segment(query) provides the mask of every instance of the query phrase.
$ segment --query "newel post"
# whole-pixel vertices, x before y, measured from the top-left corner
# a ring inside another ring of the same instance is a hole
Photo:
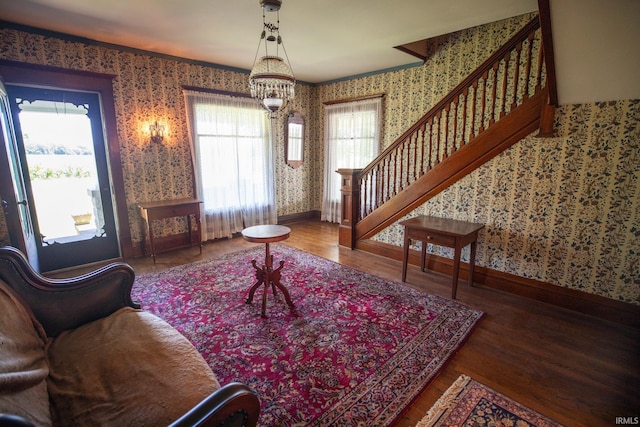
[[[339,169],[335,171],[341,175],[341,222],[339,228],[339,245],[351,248],[352,250],[355,246],[355,225],[359,215],[358,208],[359,210],[360,189],[356,179],[362,169]]]
[[[548,138],[557,136],[554,131],[555,111],[556,107],[549,96],[549,88],[545,86],[546,95],[546,101],[542,108],[540,120],[539,125],[539,132],[536,136],[540,138]]]

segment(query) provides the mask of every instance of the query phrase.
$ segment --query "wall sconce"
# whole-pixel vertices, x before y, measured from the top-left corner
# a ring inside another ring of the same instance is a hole
[[[155,121],[155,123],[150,125],[149,128],[150,136],[150,140],[154,143],[158,144],[162,143],[162,142],[164,138],[165,126],[160,124],[159,125],[157,121]]]

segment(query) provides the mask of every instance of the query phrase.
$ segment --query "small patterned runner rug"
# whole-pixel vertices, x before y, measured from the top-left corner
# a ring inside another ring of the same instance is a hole
[[[288,308],[281,294],[277,300],[270,291],[267,300],[267,318],[261,318],[262,289],[258,290],[251,305],[245,303],[249,289],[256,281],[252,260],[264,263],[264,245],[224,256],[137,277],[132,294],[134,300],[175,327],[193,343],[207,361],[222,384],[234,381],[246,383],[258,393],[261,401],[260,426],[383,426],[391,424],[431,380],[462,344],[483,314],[458,302],[421,292],[405,285],[368,274],[281,244],[271,244],[275,267],[284,260],[281,281],[288,289],[296,307]]]
[[[465,375],[461,375],[430,409],[425,417],[415,427],[472,427],[495,426],[531,427],[562,427],[561,425],[499,393]]]

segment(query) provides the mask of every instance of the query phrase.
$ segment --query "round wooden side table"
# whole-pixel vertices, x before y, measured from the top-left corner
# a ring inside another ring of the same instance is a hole
[[[285,286],[280,283],[281,272],[285,261],[280,261],[277,269],[273,270],[273,255],[270,254],[270,249],[269,244],[287,239],[290,234],[290,228],[279,225],[258,225],[246,228],[242,231],[242,235],[245,240],[255,243],[265,243],[265,260],[262,267],[258,267],[256,260],[252,260],[252,264],[256,271],[256,277],[257,281],[250,289],[246,304],[252,303],[255,292],[261,285],[264,285],[262,300],[262,317],[266,317],[266,300],[269,286],[271,288],[275,298],[277,298],[276,289],[279,289],[283,294],[286,302],[290,307],[294,307],[289,293]]]

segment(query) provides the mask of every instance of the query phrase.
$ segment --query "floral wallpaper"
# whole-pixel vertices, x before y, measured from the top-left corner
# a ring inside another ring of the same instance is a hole
[[[111,48],[6,28],[0,28],[0,58],[10,60],[101,73],[114,74],[113,88],[122,165],[132,239],[138,245],[141,239],[141,224],[136,207],[139,202],[189,197],[193,195],[191,154],[182,86],[190,86],[248,94],[248,73],[195,63],[191,61],[147,55],[137,51]],[[311,162],[295,170],[284,164],[284,130],[286,114],[277,119],[275,149],[279,216],[312,210],[315,206]],[[311,85],[297,84],[295,101],[289,107],[289,111],[297,110],[306,117],[311,109]],[[156,233],[161,236],[186,230],[185,220],[181,219],[168,219],[161,225],[155,224]],[[165,138],[162,145],[149,143],[147,126],[157,120],[166,126]],[[313,159],[308,145],[305,151],[305,158]]]
[[[427,214],[485,223],[478,245],[477,265],[634,304],[640,304],[640,195],[638,191],[640,172],[639,100],[620,100],[616,102],[561,106],[556,113],[557,138],[539,139],[531,135],[408,215]],[[186,197],[192,195],[190,151],[181,85],[195,86],[247,93],[247,74],[218,67],[84,43],[0,27],[0,58],[81,70],[115,74],[114,91],[131,232],[135,243],[141,238],[135,203],[154,199]],[[276,124],[276,179],[279,216],[321,210],[323,171],[323,102],[384,93],[383,146],[387,146],[535,15],[524,15],[451,34],[439,44],[432,57],[421,66],[363,76],[315,86],[299,84],[290,111],[298,110],[308,123],[303,166],[295,170],[284,164],[284,116]],[[155,119],[165,121],[169,132],[164,146],[150,145],[142,129]],[[375,236],[377,240],[401,246],[404,231],[396,224]],[[170,235],[182,226],[167,221],[162,232]],[[0,213],[0,239],[6,239],[3,219]],[[452,257],[447,249],[429,248],[444,256]]]
[[[425,214],[487,224],[479,236],[476,264],[484,267],[626,302],[640,305],[640,128],[640,100],[621,100],[617,102],[562,106],[556,111],[557,138],[541,139],[531,135],[411,213],[408,217]],[[534,16],[525,15],[452,34],[423,66],[323,85],[318,88],[319,102],[384,93],[383,143],[386,147]],[[403,244],[403,228],[396,223],[375,236],[375,240],[399,246]],[[452,258],[452,249],[429,246],[429,252]],[[318,128],[322,129],[323,117],[318,114]],[[469,256],[468,247],[462,256],[466,262]]]
[[[389,145],[420,118],[518,31],[534,18],[536,14],[527,14],[450,34],[447,39],[442,39],[431,57],[423,66],[410,68],[384,73],[371,75],[330,84],[320,85],[317,90],[320,106],[324,102],[384,93],[383,103],[384,115],[382,129],[382,143],[384,148]],[[317,129],[324,130],[324,117],[320,108]]]
[[[486,224],[479,236],[476,264],[500,271],[635,304],[640,304],[640,100],[623,100],[618,102],[562,106],[557,113],[556,125],[557,137],[545,139],[529,136],[441,193],[407,216],[428,215],[451,218]],[[403,243],[403,229],[396,223],[374,238],[400,247]],[[452,258],[453,250],[429,245],[428,252]],[[468,261],[468,247],[463,253],[463,260]]]

